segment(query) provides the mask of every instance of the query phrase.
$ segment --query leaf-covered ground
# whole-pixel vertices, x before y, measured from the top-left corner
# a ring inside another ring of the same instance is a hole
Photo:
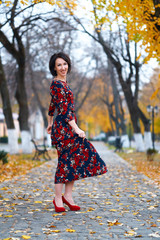
[[[45,160],[40,158],[42,160],[32,160],[34,153],[32,154],[26,154],[12,155],[8,155],[8,163],[4,164],[3,165],[1,160],[0,163],[0,182],[2,182],[6,180],[9,180],[16,176],[19,176],[25,174],[30,170],[35,167],[39,166],[44,163]],[[53,151],[49,151],[49,154],[52,159],[53,159],[57,156],[55,150]]]
[[[146,153],[138,152],[132,152],[128,153],[124,152],[119,152],[121,153],[118,153],[121,157],[132,165],[137,171],[142,173],[153,180],[159,185],[160,185],[160,154],[156,154],[154,160],[155,161],[148,161],[147,158]]]

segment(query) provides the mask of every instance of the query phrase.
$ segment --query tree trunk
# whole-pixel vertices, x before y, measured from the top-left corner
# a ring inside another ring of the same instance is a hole
[[[19,152],[18,143],[18,136],[16,131],[12,114],[11,104],[10,102],[9,93],[5,76],[1,59],[1,56],[0,58],[0,89],[2,98],[3,108],[3,112],[4,114],[7,127],[8,135],[9,153],[12,154],[16,154]]]
[[[102,37],[100,33],[101,32],[97,32],[98,40],[101,45],[102,46],[104,51],[108,58],[111,62],[115,68],[117,72],[120,85],[121,85],[128,107],[130,113],[131,119],[133,126],[136,145],[136,150],[139,151],[144,151],[144,145],[142,135],[140,130],[140,126],[138,124],[139,115],[138,112],[137,102],[136,97],[138,96],[134,97],[131,90],[131,83],[129,80],[127,84],[123,78],[122,73],[122,66],[118,58],[116,60],[115,55],[112,50],[107,44]],[[135,103],[136,101],[136,105]]]
[[[146,149],[152,148],[152,138],[150,128],[150,120],[146,118],[146,117],[142,111],[141,110],[140,108],[139,110],[139,116],[141,120],[143,123],[145,129],[144,136],[145,150],[148,150]]]
[[[132,93],[129,88],[128,90],[124,89],[127,91],[124,91],[127,104],[130,114],[131,120],[133,125],[134,133],[134,137],[136,145],[136,150],[140,152],[144,152],[145,150],[145,148],[142,135],[140,130],[139,117],[139,111],[138,104],[132,96]]]
[[[19,119],[18,117],[21,132],[22,144],[22,149],[23,153],[31,153],[32,151],[31,139],[31,135],[29,131],[29,127],[28,122],[29,114],[28,107],[27,96],[26,91],[24,78],[25,68],[25,55],[24,58],[20,59],[20,61],[18,67],[19,67],[17,75],[17,87],[15,96],[19,105]]]
[[[121,129],[122,133],[122,135],[126,135],[126,126],[124,122],[124,112],[122,106],[121,99],[119,95],[119,93],[117,87],[116,79],[115,78],[114,67],[111,62],[112,61],[108,60],[108,66],[110,74],[110,77],[112,88],[114,99],[114,103],[116,115],[116,122],[117,128],[118,132],[117,130],[117,135],[119,135],[119,129]]]

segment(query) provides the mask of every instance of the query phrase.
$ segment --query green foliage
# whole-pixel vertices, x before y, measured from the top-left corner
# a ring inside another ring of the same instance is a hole
[[[6,136],[2,136],[4,137],[0,137],[0,143],[6,143],[7,145],[8,141],[8,137]]]
[[[0,160],[2,160],[3,164],[9,163],[8,162],[8,154],[7,156],[8,153],[3,150],[1,151],[0,152]]]

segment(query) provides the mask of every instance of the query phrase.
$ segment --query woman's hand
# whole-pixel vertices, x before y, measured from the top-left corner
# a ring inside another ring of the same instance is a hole
[[[52,128],[52,124],[49,124],[47,128],[47,133],[50,134],[51,134]]]
[[[78,135],[79,137],[84,138],[86,137],[85,132],[79,128],[76,128],[75,131]]]

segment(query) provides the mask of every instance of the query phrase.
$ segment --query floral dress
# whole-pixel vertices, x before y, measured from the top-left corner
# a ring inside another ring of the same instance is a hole
[[[104,162],[100,157],[93,146],[86,138],[84,139],[80,137],[75,133],[71,127],[68,122],[74,119],[77,121],[74,108],[74,102],[72,90],[66,82],[59,80],[53,80],[50,87],[51,101],[49,106],[49,110],[48,115],[53,116],[55,112],[55,109],[57,109],[57,115],[53,123],[51,135],[52,145],[55,145],[58,155],[58,163],[55,175],[55,183],[65,183],[77,180],[83,178],[90,177],[103,174],[107,172],[107,168]]]

